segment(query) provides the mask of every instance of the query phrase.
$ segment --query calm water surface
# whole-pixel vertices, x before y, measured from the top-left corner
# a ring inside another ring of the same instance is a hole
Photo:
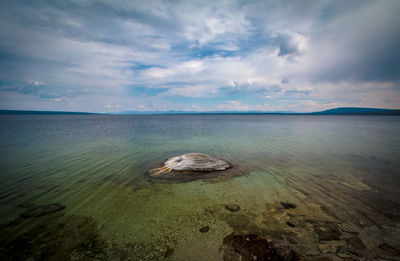
[[[299,252],[309,258],[325,254],[333,258],[358,255],[379,259],[390,255],[377,246],[383,243],[399,248],[400,230],[400,116],[286,116],[264,115],[160,115],[156,116],[78,115],[2,115],[0,121],[0,224],[6,224],[15,219],[29,207],[58,202],[66,207],[63,214],[89,218],[97,225],[99,236],[109,245],[131,249],[138,259],[149,260],[168,258],[172,260],[222,260],[222,254],[219,249],[224,237],[233,232],[254,233],[289,242]],[[146,172],[169,157],[189,152],[205,153],[228,160],[242,173],[240,177],[186,182],[162,182],[150,179]],[[330,221],[339,224],[341,240],[322,242],[315,231],[315,220]],[[360,239],[366,248],[352,252],[347,239],[354,236]],[[286,210],[279,204],[280,200],[297,204],[297,208]],[[232,203],[240,205],[241,211],[229,212],[224,206]],[[23,220],[14,233],[26,229],[26,224],[39,217]],[[207,233],[198,232],[203,226],[210,226]],[[297,224],[294,228],[287,225],[287,221]]]

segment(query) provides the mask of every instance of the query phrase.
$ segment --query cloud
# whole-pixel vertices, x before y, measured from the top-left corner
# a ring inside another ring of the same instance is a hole
[[[60,2],[30,1],[0,1],[1,15],[0,22],[0,108],[56,108],[65,110],[110,111],[137,109],[158,110],[189,109],[210,110],[235,106],[239,109],[255,109],[259,106],[271,110],[306,110],[338,105],[359,106],[400,107],[400,17],[397,13],[400,2],[395,0],[379,1],[362,0],[348,1],[253,1],[219,1],[215,2],[193,1],[82,1],[68,0]],[[241,101],[239,105],[227,101]],[[268,98],[268,107],[263,103]]]
[[[307,43],[307,39],[306,37],[302,35],[297,33],[293,33],[289,31],[284,31],[286,32],[278,32],[274,38],[275,42],[279,45],[279,49],[278,56],[299,55],[300,55],[302,51],[306,48]]]
[[[211,86],[191,85],[182,85],[184,86],[180,86],[172,87],[166,92],[162,95],[174,96],[175,95],[179,96],[192,97],[206,97],[215,95],[217,91],[215,87]]]
[[[285,92],[285,95],[289,96],[292,95],[298,95],[296,96],[303,95],[310,95],[312,92],[312,90],[302,90],[292,89],[294,90],[289,90]]]
[[[278,93],[283,89],[278,85],[269,85],[268,82],[256,81],[246,81],[242,82],[234,81],[230,83],[229,83],[227,87],[222,89],[231,94],[238,94],[246,92],[263,93]]]
[[[313,30],[312,35],[313,40],[309,48],[311,51],[305,76],[316,81],[329,82],[350,81],[357,82],[380,81],[400,81],[400,52],[398,47],[400,42],[400,18],[397,13],[400,3],[397,1],[388,1],[384,3],[372,1],[350,12],[346,12],[342,15],[339,15],[327,23],[322,23]]]
[[[30,95],[36,96],[43,99],[53,99],[57,98],[66,97],[72,98],[84,94],[88,94],[88,92],[84,90],[80,90],[69,88],[59,88],[48,86],[41,82],[35,81],[30,81],[26,84],[22,85],[18,85],[8,86],[6,85],[0,86],[0,91],[15,91],[21,94]],[[55,100],[58,101],[60,100]]]
[[[256,105],[251,105],[243,103],[241,102],[243,101],[235,100],[231,100],[233,101],[228,101],[227,103],[219,105],[218,108],[219,110],[224,111],[265,111],[269,109],[269,107],[267,103]]]

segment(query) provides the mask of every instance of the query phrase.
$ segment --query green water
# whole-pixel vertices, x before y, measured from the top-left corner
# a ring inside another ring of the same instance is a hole
[[[147,245],[140,255],[149,260],[165,258],[156,246],[169,247],[174,250],[169,260],[222,260],[222,254],[219,248],[224,237],[234,231],[256,233],[290,242],[295,249],[309,258],[324,254],[337,257],[337,253],[354,256],[346,250],[345,238],[355,232],[367,248],[362,254],[379,258],[378,245],[383,242],[398,247],[400,236],[400,116],[292,116],[260,115],[170,115],[148,116],[59,115],[0,116],[0,223],[4,224],[17,218],[25,210],[20,203],[39,205],[58,202],[66,206],[65,215],[79,215],[93,218],[98,224],[101,236],[107,241],[120,246],[127,243]],[[162,182],[150,179],[146,171],[163,163],[166,158],[190,152],[200,152],[228,160],[241,173],[240,177],[184,182]],[[336,241],[331,252],[326,253],[318,238],[307,223],[308,219],[336,221],[341,225],[342,241]],[[242,209],[234,213],[225,209],[224,204],[237,203]],[[283,210],[280,201],[287,201],[297,204],[297,209]],[[210,232],[200,234],[199,229],[207,225]],[[286,225],[289,220],[298,224],[294,229]]]

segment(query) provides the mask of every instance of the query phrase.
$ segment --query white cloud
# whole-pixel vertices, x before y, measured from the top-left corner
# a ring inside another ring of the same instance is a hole
[[[398,107],[400,103],[397,44],[400,40],[398,32],[400,21],[396,12],[399,2],[389,0],[384,2],[354,2],[350,5],[339,2],[318,2],[311,6],[298,2],[255,1],[249,2],[221,1],[213,3],[207,2],[164,2],[160,1],[134,2],[107,1],[103,2],[108,11],[89,7],[83,2],[69,3],[72,9],[62,9],[51,3],[22,4],[16,3],[1,3],[4,14],[0,19],[0,51],[8,57],[0,61],[0,80],[14,85],[0,87],[0,106],[14,106],[7,99],[12,97],[14,103],[31,106],[35,103],[48,102],[48,106],[65,106],[70,103],[73,108],[91,111],[104,109],[115,110],[120,108],[145,109],[189,109],[195,104],[197,109],[250,109],[309,110],[341,105],[347,106]],[[185,98],[213,97],[217,102],[201,106],[191,101],[189,106],[178,102]],[[30,81],[30,90],[23,90],[19,87]],[[37,97],[49,97],[46,102]],[[224,103],[230,99],[239,103]],[[166,89],[157,93],[154,89]],[[133,91],[139,85],[140,91]],[[268,98],[268,106],[263,102]]]
[[[189,97],[205,97],[215,95],[217,92],[217,88],[213,86],[207,85],[183,85],[185,86],[173,87],[162,95],[170,95],[168,96],[175,95]]]

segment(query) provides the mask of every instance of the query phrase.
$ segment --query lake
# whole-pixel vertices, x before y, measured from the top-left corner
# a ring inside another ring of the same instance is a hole
[[[294,250],[308,259],[321,256],[334,260],[347,257],[360,257],[395,260],[400,244],[400,116],[241,115],[0,115],[0,221],[3,238],[0,242],[0,256],[24,260],[29,257],[56,260],[67,256],[72,260],[92,259],[151,260],[223,260],[222,240],[231,233],[254,234],[289,243]],[[224,159],[233,164],[234,175],[223,175],[219,178],[193,180],[189,182],[152,179],[148,174],[148,170],[160,166],[167,158],[189,152],[200,152]],[[32,209],[54,203],[62,205],[65,209],[21,217]],[[226,204],[237,204],[241,210],[232,212],[226,208]],[[295,208],[286,208],[281,202],[294,204]]]

